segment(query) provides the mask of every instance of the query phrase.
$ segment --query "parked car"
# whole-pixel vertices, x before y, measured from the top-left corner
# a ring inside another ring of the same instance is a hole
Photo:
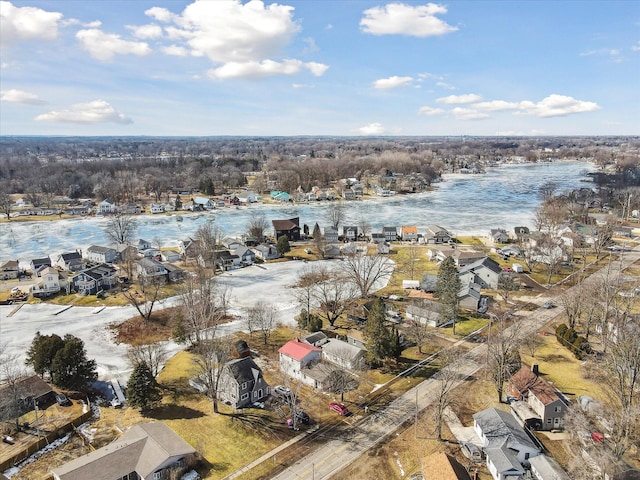
[[[310,418],[308,414],[306,412],[302,411],[298,411],[296,414],[297,418],[298,421],[304,424],[309,424],[310,422]]]
[[[474,462],[482,462],[482,452],[479,447],[474,444],[470,442],[463,442],[460,447],[462,452],[465,457]]]
[[[332,402],[329,404],[329,408],[335,412],[342,416],[346,416],[350,415],[350,412],[345,405],[337,402]]]
[[[71,405],[71,401],[64,394],[60,393],[59,393],[55,395],[55,399],[57,403],[61,406],[66,406]]]
[[[278,385],[274,387],[273,392],[275,395],[284,398],[290,397],[292,393],[291,390],[287,387],[282,385]]]
[[[551,301],[547,301],[541,306],[546,309],[550,309],[555,308],[556,305],[552,302]]]

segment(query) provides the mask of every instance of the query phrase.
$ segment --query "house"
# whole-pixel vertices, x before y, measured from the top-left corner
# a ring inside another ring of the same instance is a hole
[[[115,201],[108,198],[98,203],[97,208],[97,214],[104,215],[113,214],[117,212],[117,207]]]
[[[248,357],[252,354],[249,346],[247,342],[243,340],[236,340],[231,346],[231,355],[235,358],[241,358]]]
[[[7,383],[0,388],[0,399],[15,398],[19,401],[20,407],[23,411],[30,411],[34,409],[36,405],[40,408],[45,408],[50,405],[55,401],[55,394],[49,385],[37,375],[34,375],[22,378],[15,381],[13,385]]]
[[[164,213],[164,204],[152,203],[149,206],[149,210],[151,214],[155,214]]]
[[[211,210],[215,208],[214,202],[212,199],[204,197],[196,196],[193,200],[193,210]]]
[[[459,276],[462,285],[474,283],[485,289],[497,289],[499,278],[502,272],[502,270],[498,263],[489,257],[485,257],[482,259],[468,264],[459,271]]]
[[[427,248],[426,254],[428,259],[432,262],[441,263],[447,258],[457,251],[453,250],[449,247],[439,246],[437,247],[431,247]]]
[[[42,297],[52,295],[60,292],[60,272],[56,269],[52,267],[47,267],[41,270],[39,279],[31,287],[31,292],[34,297]]]
[[[151,422],[130,427],[120,438],[108,445],[98,449],[52,470],[54,480],[82,480],[90,478],[94,480],[139,480],[165,480],[171,478],[179,478],[189,465],[194,462],[196,451],[163,422]]]
[[[141,238],[139,238],[135,246],[137,248],[138,252],[142,252],[145,250],[151,249],[153,247],[151,242]]]
[[[324,259],[337,258],[341,256],[341,250],[339,246],[334,244],[329,244],[331,245],[326,245],[323,250],[323,255]]]
[[[307,343],[303,342],[297,339],[288,342],[279,349],[279,356],[280,370],[285,374],[304,383],[315,387],[314,383],[312,378],[307,378],[303,372],[307,369],[314,363],[320,360],[322,356],[322,349]]]
[[[243,245],[243,241],[236,238],[230,237],[224,237],[220,242],[220,244],[231,251],[238,247]]]
[[[231,254],[228,250],[222,250],[216,252],[215,259],[215,263],[218,268],[223,271],[239,268],[241,261],[239,256]]]
[[[161,250],[161,257],[162,261],[167,262],[175,262],[180,260],[181,259],[181,255],[179,251],[171,249],[164,249],[166,250]]]
[[[422,469],[424,480],[471,480],[471,477],[463,465],[458,462],[454,457],[442,452],[436,452],[424,458],[422,462]]]
[[[436,302],[424,300],[419,304],[415,304],[407,305],[405,311],[407,320],[411,320],[423,324],[434,327],[442,326],[448,322],[442,317],[440,310],[440,305]]]
[[[541,430],[553,430],[563,428],[563,419],[567,409],[567,405],[554,388],[538,376],[536,363],[530,368],[525,365],[509,379],[509,392],[518,401],[526,403],[526,409],[514,409],[514,413],[524,422],[530,424],[533,419],[537,420],[535,427]]]
[[[352,200],[356,199],[356,195],[353,189],[349,188],[342,190],[342,197],[346,200]]]
[[[323,236],[325,241],[329,243],[334,243],[338,242],[339,237],[339,233],[337,229],[335,229],[332,227],[326,227],[324,230],[324,234]]]
[[[238,257],[241,265],[251,265],[255,262],[256,258],[256,254],[248,247],[244,245],[239,245],[234,248],[230,249],[230,253]]]
[[[358,227],[356,226],[344,226],[343,229],[343,239],[347,241],[354,241],[357,239],[358,235]]]
[[[261,244],[251,248],[255,254],[257,259],[265,261],[276,259],[281,257],[274,245]]]
[[[328,340],[328,336],[321,331],[317,331],[301,339],[301,341],[317,347],[322,347]]]
[[[570,478],[558,463],[551,457],[544,454],[539,455],[529,459],[530,463],[531,472],[536,480],[570,480]]]
[[[103,264],[84,270],[72,278],[72,284],[75,291],[84,295],[93,295],[103,290],[109,289],[116,285],[117,281],[117,269],[107,264]]]
[[[328,341],[322,345],[322,356],[323,360],[349,370],[362,370],[365,365],[364,357],[365,349],[360,347],[338,339],[328,339]]]
[[[424,274],[420,283],[420,289],[428,293],[432,293],[436,291],[436,287],[438,278],[438,274]]]
[[[175,282],[181,280],[185,275],[185,271],[177,266],[169,263],[162,264],[167,272],[167,280],[170,282]]]
[[[136,262],[136,269],[138,276],[147,277],[153,277],[166,276],[168,273],[164,265],[156,260],[149,258],[142,258]]]
[[[87,249],[85,257],[87,261],[95,263],[112,263],[116,261],[117,253],[116,249],[108,247],[94,245]]]
[[[455,249],[451,255],[454,257],[457,268],[463,268],[470,264],[478,261],[484,259],[486,255],[484,252],[477,250],[465,250]]]
[[[346,341],[350,344],[358,347],[362,349],[366,349],[365,340],[362,330],[352,329],[347,332],[346,337]]]
[[[417,227],[415,226],[402,226],[401,229],[401,237],[402,241],[406,241],[417,242],[418,238],[418,234]]]
[[[236,408],[242,408],[250,406],[265,399],[270,395],[270,387],[264,379],[261,369],[257,365],[249,355],[244,357],[232,360],[224,364],[220,377],[217,392],[220,400]]]
[[[128,214],[138,214],[142,213],[142,209],[139,205],[131,204],[127,204],[127,205],[121,207],[117,210],[121,213]]]
[[[376,245],[376,253],[379,254],[385,255],[390,253],[391,249],[389,243],[385,242],[386,243],[380,243]]]
[[[300,240],[300,232],[299,217],[289,219],[285,220],[272,220],[272,224],[274,229],[274,234],[276,239],[282,236],[286,236],[289,241],[296,241]]]
[[[278,191],[272,191],[271,190],[270,195],[273,200],[278,201],[283,203],[290,202],[291,200],[291,196],[289,193]]]
[[[384,234],[386,242],[391,242],[396,241],[398,240],[397,227],[393,226],[395,227],[383,227],[383,231],[381,232]]]
[[[34,259],[30,260],[30,269],[33,275],[39,276],[41,270],[47,267],[52,267],[51,259],[47,257],[42,258]]]
[[[82,254],[78,251],[74,252],[64,253],[57,256],[55,261],[52,262],[52,266],[57,266],[62,269],[72,272],[82,270],[83,266]]]
[[[476,312],[480,308],[481,294],[481,289],[479,285],[474,283],[469,283],[467,284],[463,284],[458,294],[458,299],[460,307]]]
[[[236,195],[240,202],[241,203],[256,203],[258,200],[258,195],[255,193],[251,191],[242,191]]]
[[[431,244],[435,244],[448,243],[452,238],[452,234],[442,227],[434,224],[427,226],[424,236],[426,243]]]
[[[495,480],[518,479],[525,474],[525,469],[529,464],[529,459],[540,454],[540,449],[511,415],[495,408],[490,408],[473,415],[474,421],[474,430],[483,443],[486,459],[487,467]]]
[[[0,266],[0,279],[5,280],[14,279],[18,278],[19,274],[19,264],[18,260],[9,260]]]
[[[115,249],[117,253],[116,256],[116,262],[127,262],[138,258],[138,252],[136,248],[132,246],[125,244],[117,244]]]
[[[200,241],[189,237],[190,238],[184,239],[179,241],[179,250],[182,256],[189,258],[195,258],[199,255],[200,247]]]
[[[490,229],[489,233],[487,237],[490,243],[494,245],[507,243],[509,240],[509,236],[506,230],[501,228],[496,229]]]
[[[376,244],[382,244],[387,242],[384,233],[374,232],[372,233],[371,234],[371,243]]]

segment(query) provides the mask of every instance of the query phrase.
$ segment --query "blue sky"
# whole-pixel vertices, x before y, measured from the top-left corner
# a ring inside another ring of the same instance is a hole
[[[455,1],[439,3],[416,2],[283,0],[279,3],[206,0],[192,2],[135,0],[33,1],[0,1],[0,135],[589,135],[640,135],[640,1]]]

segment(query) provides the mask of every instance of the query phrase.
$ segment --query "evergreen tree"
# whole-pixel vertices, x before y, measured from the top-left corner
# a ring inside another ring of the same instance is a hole
[[[181,198],[179,194],[177,194],[175,200],[174,205],[176,210],[181,210],[182,208],[182,202]]]
[[[385,359],[395,357],[395,343],[394,334],[386,327],[385,323],[386,313],[384,303],[379,297],[375,301],[368,315],[366,325],[364,329],[365,344],[367,349],[365,356],[367,363],[373,367],[377,367],[381,365]]]
[[[52,382],[57,386],[64,388],[78,390],[85,390],[91,381],[97,379],[96,364],[95,360],[91,360],[87,359],[83,341],[73,335],[67,334],[64,338],[64,346],[55,355],[51,367]]]
[[[459,310],[459,300],[458,296],[461,288],[461,284],[453,256],[449,256],[440,264],[436,286],[436,293],[439,299],[441,307],[441,312],[444,317],[445,321],[453,321],[453,326],[452,333],[455,334],[455,328]]]
[[[319,239],[321,236],[322,235],[320,229],[319,224],[316,222],[313,229],[312,235],[314,240]]]
[[[37,331],[30,347],[27,352],[27,357],[24,364],[31,365],[36,374],[43,376],[46,374],[51,374],[51,367],[56,353],[64,347],[64,342],[61,337],[55,334],[49,335],[42,335]]]
[[[136,365],[131,375],[127,385],[127,396],[129,404],[134,407],[139,408],[141,412],[148,411],[152,406],[160,401],[162,397],[160,388],[153,375],[149,367],[146,363],[142,362]]]
[[[291,250],[288,238],[284,235],[283,235],[278,238],[276,247],[279,254],[282,256],[289,252]]]

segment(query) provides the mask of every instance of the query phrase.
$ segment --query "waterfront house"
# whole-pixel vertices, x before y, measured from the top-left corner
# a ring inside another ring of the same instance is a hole
[[[239,256],[233,254],[227,250],[221,250],[216,252],[215,257],[215,264],[218,269],[219,267],[221,271],[225,271],[233,269],[240,267],[241,261]]]
[[[108,198],[98,203],[97,208],[97,214],[104,215],[113,214],[117,212],[117,207],[115,201]]]
[[[401,228],[401,237],[402,241],[404,241],[417,242],[418,238],[418,231],[416,226],[407,226],[403,225]]]
[[[339,237],[339,233],[337,229],[335,229],[332,227],[326,227],[324,230],[324,240],[329,243],[334,243],[338,242]]]
[[[272,220],[272,223],[274,231],[274,235],[276,239],[280,238],[282,236],[286,236],[289,241],[296,241],[300,240],[300,227],[299,217],[282,220]]]
[[[248,247],[244,245],[237,245],[236,247],[230,250],[230,253],[237,256],[240,260],[240,264],[245,266],[250,265],[254,263],[256,259],[256,254]]]
[[[176,262],[180,260],[181,259],[181,255],[179,251],[172,249],[165,249],[161,250],[161,260],[164,262]]]
[[[166,480],[170,478],[179,478],[195,460],[195,450],[163,422],[152,422],[133,426],[127,429],[121,437],[107,445],[51,470],[54,480],[77,480],[82,479],[103,480]]]
[[[385,233],[373,232],[371,234],[371,243],[374,244],[382,244],[386,242],[388,242],[387,241],[384,234]]]
[[[261,244],[251,248],[255,254],[257,259],[265,261],[276,259],[281,257],[274,245]]]
[[[19,264],[18,260],[9,260],[0,266],[0,279],[5,280],[14,279],[18,278],[19,274]]]
[[[387,227],[383,227],[382,233],[383,233],[386,241],[389,242],[393,242],[398,240],[397,227],[393,226],[385,226]]]
[[[136,270],[139,277],[155,277],[166,276],[168,272],[163,264],[154,259],[150,258],[142,258],[136,262]]]
[[[506,244],[509,240],[509,236],[506,230],[501,228],[496,229],[490,229],[489,233],[487,237],[489,244],[493,245],[500,244]]]
[[[149,210],[151,214],[155,214],[164,213],[164,206],[163,204],[155,203],[151,203],[149,206]]]
[[[60,282],[60,273],[56,268],[50,267],[46,267],[40,271],[40,275],[36,282],[31,287],[31,292],[34,297],[45,297],[59,293],[61,289]]]
[[[30,270],[33,275],[39,276],[40,272],[43,268],[50,267],[52,266],[51,259],[48,257],[41,258],[33,259],[30,261]]]
[[[344,226],[343,229],[343,240],[351,241],[355,241],[357,239],[358,235],[358,227],[356,226]]]
[[[109,289],[116,285],[117,281],[117,269],[107,264],[102,264],[82,271],[71,279],[73,287],[75,291],[84,295],[93,295],[103,290]]]
[[[48,384],[37,375],[32,375],[27,377],[23,377],[16,380],[13,385],[5,384],[0,387],[0,398],[5,399],[12,398],[16,399],[22,412],[27,412],[32,410],[36,407],[44,409],[55,401],[55,393]]]
[[[87,249],[86,254],[86,258],[89,262],[98,263],[111,263],[115,262],[117,257],[117,253],[116,249],[108,247],[93,245]]]
[[[215,208],[213,200],[209,198],[197,196],[193,199],[194,209],[194,210],[198,209],[199,210],[211,210]]]
[[[424,235],[426,243],[431,244],[435,244],[448,243],[452,238],[452,234],[442,227],[434,224],[432,224],[427,227]]]
[[[78,251],[74,252],[70,252],[61,254],[57,256],[55,261],[52,262],[52,266],[56,266],[62,269],[67,271],[74,272],[82,270],[83,266],[83,261],[81,253]]]
[[[256,203],[258,200],[258,195],[255,193],[251,191],[241,191],[236,195],[240,203]]]

